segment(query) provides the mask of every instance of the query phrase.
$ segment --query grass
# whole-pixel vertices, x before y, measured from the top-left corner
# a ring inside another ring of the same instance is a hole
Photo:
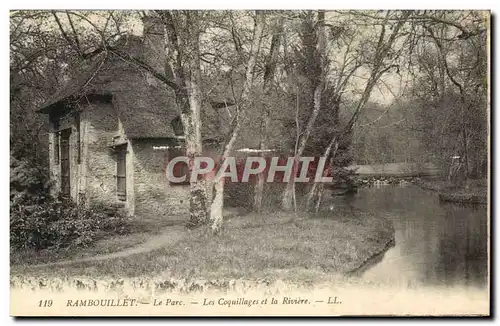
[[[56,266],[44,268],[30,269],[28,265],[13,266],[12,273],[17,274],[53,277],[58,276],[72,277],[84,275],[90,277],[145,277],[163,275],[180,278],[186,277],[201,279],[247,279],[252,280],[269,278],[298,281],[316,281],[331,274],[344,274],[356,269],[372,257],[385,249],[388,243],[392,241],[394,231],[391,224],[383,218],[359,212],[350,215],[314,217],[298,217],[284,213],[274,213],[270,215],[254,214],[226,219],[222,232],[216,236],[210,234],[206,228],[200,228],[186,233],[186,236],[172,246],[155,250],[148,253],[111,260],[80,263],[68,266]]]
[[[48,249],[36,250],[32,249],[20,250],[11,248],[10,257],[10,261],[11,265],[31,265],[51,263],[63,260],[74,260],[121,251],[141,244],[149,240],[152,235],[159,234],[166,227],[172,224],[172,221],[164,221],[137,219],[128,223],[128,233],[119,235],[113,234],[106,234],[99,237],[101,238],[86,248],[74,247],[62,249]]]

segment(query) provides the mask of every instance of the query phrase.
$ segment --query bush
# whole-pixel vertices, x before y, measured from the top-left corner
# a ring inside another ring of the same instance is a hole
[[[104,213],[103,207],[98,206],[86,207],[76,204],[70,200],[49,198],[44,201],[27,197],[11,203],[10,212],[10,238],[12,247],[27,249],[32,248],[37,249],[52,248],[56,249],[86,246],[108,233],[126,233],[126,218],[120,214],[109,216]]]
[[[48,193],[49,183],[47,173],[41,166],[38,166],[35,162],[25,159],[23,160],[15,158],[11,154],[10,159],[10,185],[11,199],[21,193],[26,193],[26,195],[37,196]]]
[[[69,200],[61,198],[54,198],[49,195],[49,185],[47,176],[42,169],[30,161],[17,159],[11,156],[10,167],[10,235],[11,247],[24,249],[65,248],[86,246],[92,242],[108,233],[126,233],[126,218],[118,213],[113,216],[108,215],[104,206],[96,205],[89,207],[78,205]]]

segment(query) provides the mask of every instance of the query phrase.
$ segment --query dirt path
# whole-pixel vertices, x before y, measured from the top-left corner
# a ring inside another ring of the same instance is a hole
[[[150,240],[135,246],[116,252],[89,257],[70,260],[64,260],[56,262],[34,265],[30,266],[30,268],[37,268],[55,266],[61,266],[74,264],[87,262],[108,260],[127,257],[132,255],[151,252],[151,251],[172,245],[179,241],[189,233],[183,225],[178,225],[176,226],[172,226],[164,229],[161,234],[153,235]]]

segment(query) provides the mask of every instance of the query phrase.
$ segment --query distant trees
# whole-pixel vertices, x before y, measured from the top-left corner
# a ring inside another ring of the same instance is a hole
[[[44,101],[45,97],[56,91],[58,80],[64,71],[61,62],[66,62],[70,57],[64,45],[54,32],[43,30],[42,21],[49,13],[33,12],[27,12],[23,14],[19,12],[12,12],[10,19],[10,114],[10,137],[11,153],[18,159],[27,158],[40,164],[46,159],[46,146],[44,146],[43,132],[45,128],[43,121],[37,118],[33,112],[33,106]]]
[[[485,177],[487,172],[488,99],[488,64],[487,17],[482,12],[460,12],[437,11],[420,13],[415,16],[425,20],[419,24],[420,32],[412,54],[414,61],[414,81],[411,92],[407,95],[414,107],[416,116],[414,128],[419,131],[418,135],[428,151],[434,156],[445,171],[450,168],[453,156],[457,156],[464,172],[464,177]]]
[[[354,130],[352,149],[351,149],[356,160],[357,164],[371,164],[394,163],[423,163],[427,158],[422,154],[420,140],[415,131],[412,127],[413,123],[413,118],[410,111],[414,109],[409,102],[404,102],[397,99],[391,103],[384,105],[372,102],[367,103],[365,112],[360,117],[357,126]]]
[[[364,164],[409,161],[417,163],[433,162],[439,165],[444,175],[448,175],[453,157],[459,157],[459,163],[464,171],[463,175],[470,177],[485,177],[487,170],[488,99],[487,68],[487,16],[481,12],[433,11],[413,11],[409,15],[404,26],[404,31],[395,43],[399,53],[398,66],[395,70],[401,85],[390,90],[383,80],[376,85],[377,88],[386,89],[388,94],[394,98],[391,104],[370,103],[355,128],[356,142],[352,150],[356,160]],[[369,12],[354,13],[372,21],[382,19]],[[400,18],[390,17],[389,22],[398,22]]]

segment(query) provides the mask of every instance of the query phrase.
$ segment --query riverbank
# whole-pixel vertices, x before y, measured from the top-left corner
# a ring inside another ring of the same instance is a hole
[[[55,278],[71,280],[81,277],[101,278],[160,277],[179,279],[185,278],[221,281],[219,280],[280,280],[292,282],[315,282],[329,278],[333,275],[344,275],[359,268],[372,257],[383,251],[394,238],[394,231],[392,223],[382,217],[360,212],[351,215],[314,217],[299,217],[286,213],[267,215],[250,214],[231,218],[225,221],[224,228],[220,235],[214,236],[202,228],[187,232],[185,236],[171,245],[146,253],[115,259],[83,262],[61,266],[55,265],[51,266],[35,267],[25,264],[11,266],[11,275],[21,282],[26,278],[44,278],[49,280]]]
[[[464,186],[460,187],[450,184],[450,182],[446,180],[434,179],[415,179],[413,183],[425,190],[437,192],[440,200],[444,202],[453,202],[465,204],[488,204],[488,187],[487,180],[469,180]]]

